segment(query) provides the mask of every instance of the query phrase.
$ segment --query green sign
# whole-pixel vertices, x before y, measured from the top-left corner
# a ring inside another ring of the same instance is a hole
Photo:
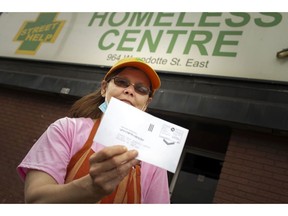
[[[24,22],[14,39],[14,41],[22,41],[21,45],[16,51],[17,54],[27,54],[34,55],[40,47],[42,43],[54,43],[61,30],[65,23],[65,21],[56,21],[56,16],[57,18],[58,13],[40,13],[36,21],[28,21]]]

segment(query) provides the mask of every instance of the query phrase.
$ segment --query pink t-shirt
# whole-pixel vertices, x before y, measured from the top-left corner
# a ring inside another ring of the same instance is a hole
[[[17,168],[17,171],[23,181],[24,180],[29,169],[36,169],[47,173],[53,177],[59,184],[63,184],[66,174],[66,169],[69,162],[73,155],[80,150],[85,143],[89,135],[94,124],[93,120],[89,118],[70,118],[66,117],[58,120],[51,124],[33,146]],[[141,161],[141,187],[142,203],[170,203],[168,183],[167,171],[150,164]],[[94,142],[93,143],[91,148],[96,152],[105,147]]]

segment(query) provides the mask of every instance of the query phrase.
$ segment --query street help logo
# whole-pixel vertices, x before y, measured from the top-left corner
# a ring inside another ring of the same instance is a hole
[[[35,21],[25,21],[18,32],[13,41],[20,41],[22,42],[18,49],[16,50],[16,54],[23,54],[34,55],[43,43],[54,43],[62,29],[66,21],[57,21],[56,18],[59,13],[40,13]]]

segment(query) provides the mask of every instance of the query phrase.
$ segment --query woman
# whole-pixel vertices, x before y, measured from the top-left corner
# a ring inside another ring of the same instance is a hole
[[[97,91],[81,98],[73,105],[70,111],[70,117],[61,118],[49,126],[39,139],[33,146],[16,170],[25,182],[25,202],[32,203],[169,203],[169,196],[167,171],[136,159],[138,153],[135,149],[128,151],[126,147],[116,144],[111,147],[105,147],[98,143],[93,142],[93,138],[100,123],[103,112],[98,108],[108,103],[114,97],[139,109],[145,111],[155,92],[160,86],[160,80],[156,72],[139,58],[128,58],[118,62],[108,71],[101,83],[101,88]]]

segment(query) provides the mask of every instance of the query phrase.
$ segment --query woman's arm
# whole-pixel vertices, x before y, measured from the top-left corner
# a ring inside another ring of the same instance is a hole
[[[136,165],[139,161],[135,159],[137,152],[133,150],[128,152],[124,146],[113,146],[111,147],[107,147],[100,151],[93,154],[90,158],[90,169],[89,174],[83,177],[66,184],[59,184],[48,174],[42,171],[34,170],[30,170],[27,174],[25,182],[25,202],[30,203],[95,203],[97,202],[107,195],[113,192],[116,187],[127,174],[128,174],[131,167]]]
[[[30,170],[27,174],[25,182],[25,202],[28,203],[83,203],[87,202],[90,203],[97,202],[101,195],[98,197],[93,196],[92,190],[88,190],[91,184],[92,180],[88,175],[80,179],[78,179],[67,184],[59,184],[48,174],[42,171]]]

